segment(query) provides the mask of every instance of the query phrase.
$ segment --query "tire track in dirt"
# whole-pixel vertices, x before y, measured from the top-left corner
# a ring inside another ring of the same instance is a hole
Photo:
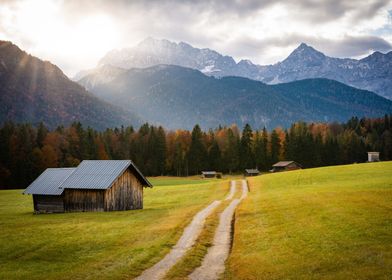
[[[230,192],[226,198],[225,200],[228,201],[226,200],[231,200],[233,197],[235,193],[236,189],[236,185],[235,181],[231,181],[231,185]]]
[[[202,230],[206,219],[222,201],[214,201],[209,205],[195,215],[192,221],[185,229],[182,235],[177,243],[173,248],[164,258],[154,265],[145,271],[139,276],[134,279],[141,280],[162,279],[165,275],[185,254],[195,243]],[[236,188],[234,181],[231,181],[231,188],[229,193],[225,200],[229,200],[234,196]]]
[[[219,279],[220,275],[224,272],[225,268],[225,262],[228,257],[230,252],[231,242],[231,224],[234,214],[236,208],[241,201],[246,197],[248,192],[248,188],[246,180],[242,180],[242,196],[238,199],[234,199],[225,209],[220,216],[219,224],[214,237],[213,244],[208,250],[206,255],[203,260],[201,266],[194,270],[189,276],[190,279],[195,280],[212,280]]]

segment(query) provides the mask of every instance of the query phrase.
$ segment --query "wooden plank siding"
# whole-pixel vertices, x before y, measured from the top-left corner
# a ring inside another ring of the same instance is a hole
[[[141,183],[128,168],[113,184],[105,193],[105,211],[127,210],[138,209],[143,209],[143,187]]]
[[[64,212],[64,210],[63,195],[57,196],[59,195],[38,195],[34,194],[33,197],[34,211],[37,213],[59,213]]]
[[[64,210],[67,212],[78,212],[83,211],[81,212],[90,211],[104,211],[104,196],[105,190],[93,190],[69,189],[65,189],[64,192]]]
[[[106,190],[100,190],[88,189],[84,190],[78,189],[64,189],[64,210],[67,212],[92,211],[117,211],[122,210],[143,209],[143,187],[141,183],[128,168],[121,176],[117,178],[110,188]]]
[[[300,169],[302,168],[299,166],[294,162],[290,164],[284,169],[288,171]]]
[[[108,189],[65,189],[62,195],[33,195],[34,209],[36,213],[48,213],[71,212],[104,211],[114,211],[138,209],[143,209],[143,187],[142,183],[129,168],[118,177]]]

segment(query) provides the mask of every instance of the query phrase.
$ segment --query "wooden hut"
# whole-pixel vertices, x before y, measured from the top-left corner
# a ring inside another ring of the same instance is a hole
[[[272,166],[272,170],[269,171],[274,172],[289,171],[293,170],[302,169],[302,166],[298,163],[294,161],[280,161]]]
[[[245,169],[244,176],[248,177],[251,176],[256,176],[260,174],[260,171],[257,169]]]
[[[381,153],[377,152],[368,152],[368,162],[376,162],[380,161],[379,154]]]
[[[218,174],[216,171],[203,171],[200,173],[202,173],[201,177],[204,178],[217,178]]]
[[[79,166],[75,168],[47,168],[24,192],[24,194],[33,194],[34,212],[39,213],[71,212],[86,211],[109,211],[139,209],[143,209],[143,187],[152,187],[151,184],[136,167],[131,160],[86,160],[81,162]]]

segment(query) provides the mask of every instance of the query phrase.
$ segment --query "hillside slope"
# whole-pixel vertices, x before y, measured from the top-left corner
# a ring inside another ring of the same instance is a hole
[[[319,168],[264,175],[249,178],[250,191],[248,197],[239,207],[236,213],[233,247],[227,265],[227,270],[224,279],[289,279],[295,275],[295,279],[388,279],[392,273],[392,236],[391,231],[392,221],[391,217],[392,207],[391,203],[392,193],[392,162],[381,162]]]
[[[287,127],[292,123],[300,120],[307,121],[344,121],[353,116],[377,117],[392,112],[392,102],[371,92],[356,89],[335,81],[322,79],[306,80],[280,85],[267,85],[260,82],[238,77],[224,77],[218,79],[204,74],[196,70],[170,65],[160,65],[142,69],[131,69],[121,74],[108,83],[89,88],[96,96],[114,104],[127,108],[144,117],[147,121],[159,124],[169,128],[191,128],[197,123],[206,128],[235,124],[242,126],[246,123],[258,128],[265,126],[270,129],[279,126]],[[84,78],[90,81],[96,79],[93,74]]]
[[[11,120],[17,122],[29,122],[35,124],[39,122],[45,123],[48,127],[53,128],[59,125],[68,125],[75,121],[80,121],[82,124],[91,126],[98,129],[103,129],[109,127],[124,125],[136,125],[140,124],[139,119],[125,109],[121,109],[98,99],[78,84],[68,79],[59,68],[49,62],[41,60],[24,52],[10,42],[0,41],[0,123]]]

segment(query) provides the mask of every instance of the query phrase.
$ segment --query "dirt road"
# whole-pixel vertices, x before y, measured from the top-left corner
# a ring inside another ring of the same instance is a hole
[[[239,203],[247,196],[248,190],[247,184],[246,180],[242,180],[242,194],[240,198],[232,200],[232,201],[221,214],[219,224],[215,234],[212,247],[210,247],[207,253],[202,262],[201,266],[194,270],[194,272],[189,275],[189,278],[193,280],[208,280],[219,279],[219,276],[224,272],[225,268],[224,264],[228,256],[230,251],[231,241],[231,225],[235,210]]]

